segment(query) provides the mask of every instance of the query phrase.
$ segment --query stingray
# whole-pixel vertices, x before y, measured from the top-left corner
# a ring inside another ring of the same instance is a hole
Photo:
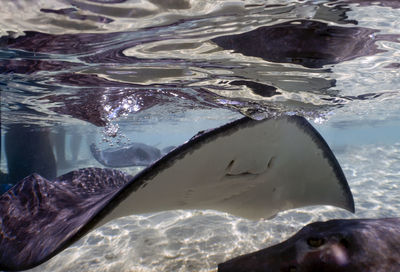
[[[18,270],[31,268],[44,262],[73,243],[92,230],[116,218],[131,215],[177,209],[213,209],[249,219],[269,218],[284,210],[311,205],[333,205],[354,212],[354,202],[349,186],[338,162],[327,144],[318,132],[304,118],[296,116],[284,116],[258,121],[245,117],[212,130],[200,132],[187,142],[173,150],[133,177],[114,169],[87,168],[74,171],[50,181],[36,174],[28,176],[0,197],[0,270]]]
[[[312,223],[304,227],[292,237],[281,243],[262,250],[234,258],[219,265],[218,272],[274,272],[289,271],[303,272],[320,271],[343,272],[395,272],[400,271],[400,218],[385,218],[381,219],[343,219]]]
[[[158,148],[142,143],[135,143],[119,148],[109,148],[101,151],[97,148],[95,144],[91,144],[90,147],[92,154],[97,161],[103,165],[109,167],[118,167],[141,166],[147,166],[151,164],[157,160],[161,158],[162,154]]]
[[[381,40],[385,40],[397,42],[398,35],[377,34],[378,30],[369,28],[359,27],[339,26],[323,22],[312,20],[295,20],[268,26],[262,26],[254,30],[244,33],[217,37],[211,40],[225,50],[232,50],[237,53],[240,53],[246,56],[258,57],[268,61],[279,63],[291,63],[301,65],[308,68],[321,68],[326,65],[335,64],[365,56],[372,56],[385,51],[378,46],[376,42]]]

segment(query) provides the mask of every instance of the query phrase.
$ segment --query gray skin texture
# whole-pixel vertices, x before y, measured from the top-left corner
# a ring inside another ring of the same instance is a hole
[[[304,227],[296,234],[287,240],[274,246],[252,253],[238,257],[218,265],[218,272],[307,272],[340,272],[391,272],[400,271],[400,218],[388,218],[384,219],[366,219],[332,220],[325,222],[315,222]]]
[[[86,233],[85,224],[92,219],[94,215],[98,214],[121,187],[133,178],[119,170],[94,168],[84,168],[86,169],[75,170],[50,181],[37,174],[33,174],[25,178],[7,192],[0,196],[0,270],[21,270],[30,268],[48,259],[72,243]]]

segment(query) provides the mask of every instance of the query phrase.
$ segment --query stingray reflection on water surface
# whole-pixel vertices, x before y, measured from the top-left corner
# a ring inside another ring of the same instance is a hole
[[[201,107],[228,107],[240,110],[251,107],[268,111],[272,108],[302,114],[311,106],[313,110],[320,110],[319,105],[336,106],[348,102],[347,98],[334,89],[337,80],[330,69],[333,65],[358,58],[383,53],[388,50],[378,45],[380,41],[398,42],[399,35],[382,33],[377,29],[351,25],[332,24],[309,19],[302,19],[261,26],[255,29],[237,34],[223,33],[215,37],[215,33],[204,40],[220,47],[226,51],[231,50],[242,55],[259,58],[257,60],[239,57],[235,54],[227,54],[227,59],[221,61],[212,54],[188,52],[191,57],[186,59],[185,56],[157,57],[157,51],[153,52],[159,43],[172,44],[179,42],[168,27],[155,27],[149,31],[141,31],[110,33],[70,33],[58,35],[27,30],[22,37],[0,37],[0,45],[8,48],[16,56],[11,59],[0,60],[0,72],[7,74],[20,74],[23,78],[33,74],[52,73],[52,85],[38,78],[41,84],[38,89],[56,90],[45,94],[40,99],[44,104],[48,100],[54,104],[50,109],[56,113],[70,116],[100,126],[106,125],[108,113],[104,111],[105,103],[102,98],[106,96],[108,105],[115,109],[123,99],[133,96],[138,103],[138,112],[166,102],[175,101],[174,105],[188,104]],[[136,54],[137,47],[143,45],[148,52],[146,56]],[[189,20],[177,25],[178,29],[182,30],[187,28]],[[304,96],[311,95],[317,100],[312,103]],[[234,106],[226,102],[226,98],[238,102]],[[58,89],[59,85],[69,89],[67,93]],[[53,55],[64,55],[65,59],[55,59]],[[212,72],[209,76],[207,70],[215,70],[224,72]],[[204,75],[197,76],[197,71],[203,71]],[[72,56],[80,61],[69,61]]]
[[[310,20],[297,20],[274,25],[262,27],[249,32],[235,35],[221,36],[211,40],[224,49],[233,51],[244,55],[258,57],[268,61],[280,63],[289,63],[298,64],[310,68],[321,68],[325,65],[330,64],[334,64],[364,56],[374,55],[385,51],[379,48],[375,41],[384,40],[395,40],[399,37],[388,35],[376,34],[378,30],[359,27],[352,27],[332,26],[322,22]]]
[[[88,168],[74,171],[50,181],[36,174],[28,176],[0,197],[0,220],[1,224],[0,247],[0,270],[18,270],[31,268],[47,260],[92,230],[114,219],[128,215],[176,209],[212,209],[251,219],[270,218],[280,211],[310,205],[331,205],[354,211],[354,201],[345,177],[333,153],[320,135],[304,118],[296,116],[283,116],[261,121],[256,121],[246,117],[212,130],[200,133],[184,144],[178,147],[132,178],[120,171],[108,169]]]

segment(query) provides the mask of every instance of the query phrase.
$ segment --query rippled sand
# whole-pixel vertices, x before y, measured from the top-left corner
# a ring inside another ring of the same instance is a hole
[[[343,147],[334,149],[347,177],[355,199],[356,213],[352,214],[346,211],[331,207],[312,207],[283,212],[271,220],[250,221],[213,211],[175,211],[144,215],[132,216],[113,221],[88,235],[74,245],[44,264],[30,271],[130,271],[216,271],[217,264],[232,257],[272,245],[286,239],[304,225],[314,221],[334,218],[393,217],[397,216],[400,209],[399,189],[400,185],[400,143],[390,145],[370,145]]]

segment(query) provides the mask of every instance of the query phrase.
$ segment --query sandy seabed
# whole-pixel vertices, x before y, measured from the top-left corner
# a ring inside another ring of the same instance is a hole
[[[264,248],[284,240],[296,232],[303,226],[311,222],[336,218],[377,218],[398,216],[400,211],[400,143],[389,145],[340,146],[333,149],[345,173],[354,196],[356,208],[355,214],[337,208],[325,206],[310,207],[283,212],[270,220],[250,221],[214,211],[173,211],[127,217],[116,220],[92,232],[72,246],[42,265],[29,271],[52,271],[56,272],[67,271],[147,272],[154,271],[216,271],[217,264],[238,255]]]

